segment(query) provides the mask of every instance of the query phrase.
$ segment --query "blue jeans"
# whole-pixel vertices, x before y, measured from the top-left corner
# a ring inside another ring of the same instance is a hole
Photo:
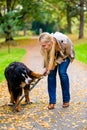
[[[49,99],[49,103],[55,104],[56,102],[56,79],[57,69],[59,74],[61,86],[62,91],[63,103],[65,102],[69,102],[70,100],[69,84],[69,80],[67,72],[67,69],[70,62],[70,59],[68,58],[66,58],[66,60],[60,64],[56,66],[54,70],[51,70],[50,74],[48,76],[48,89]]]

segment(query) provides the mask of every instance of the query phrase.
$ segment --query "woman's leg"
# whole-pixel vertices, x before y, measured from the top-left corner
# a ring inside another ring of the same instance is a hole
[[[49,104],[55,104],[56,102],[56,78],[57,68],[56,66],[54,70],[51,70],[50,74],[48,76],[48,88],[49,100]]]
[[[58,68],[61,85],[62,91],[63,100],[63,103],[66,103],[70,101],[70,97],[69,86],[69,78],[67,73],[67,69],[70,62],[70,60],[68,57],[65,61],[58,65],[60,66]]]

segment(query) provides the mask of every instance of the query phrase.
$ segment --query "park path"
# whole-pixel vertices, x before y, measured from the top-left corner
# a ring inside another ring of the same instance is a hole
[[[21,112],[17,113],[14,113],[12,112],[10,107],[6,106],[1,106],[0,109],[1,114],[0,121],[0,129],[3,130],[87,130],[87,65],[85,65],[75,60],[74,61],[74,62],[70,64],[68,71],[68,72],[70,79],[70,84],[71,98],[70,107],[68,108],[62,108],[62,101],[61,88],[59,78],[57,75],[58,82],[57,85],[57,102],[54,110],[49,110],[47,109],[48,103],[47,83],[47,77],[46,77],[39,82],[36,86],[30,93],[31,101],[34,102],[30,105],[24,105],[22,104]],[[37,72],[41,72],[42,70],[42,58],[40,54],[40,48],[38,44],[36,44],[38,43],[27,46],[21,46],[27,50],[27,52],[22,61],[23,62],[30,68],[34,71]],[[6,89],[4,89],[4,82],[3,87],[3,92],[5,96],[3,103],[5,103],[9,101],[9,95]]]

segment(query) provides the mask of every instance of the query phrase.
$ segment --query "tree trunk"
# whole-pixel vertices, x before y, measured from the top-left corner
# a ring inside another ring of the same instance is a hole
[[[5,40],[6,42],[10,40],[13,40],[13,37],[11,35],[11,26],[9,24],[7,27],[7,31],[5,31]],[[6,0],[7,10],[7,12],[11,11],[11,6],[12,0]]]
[[[12,36],[11,37],[9,33],[6,33],[5,42],[12,40],[14,40]]]
[[[5,40],[6,42],[10,40],[13,40],[13,37],[11,35],[11,26],[9,24],[7,27],[7,31],[5,31]]]
[[[71,28],[72,24],[71,26],[71,18],[70,13],[69,13],[71,8],[69,7],[71,6],[67,5],[67,29],[68,33],[72,33]]]
[[[28,28],[24,27],[24,36],[28,35],[27,34],[27,29]]]
[[[6,0],[7,10],[7,12],[9,12],[11,8],[11,4],[12,0]]]
[[[83,38],[84,36],[84,0],[80,0],[80,19],[79,32],[79,39]]]

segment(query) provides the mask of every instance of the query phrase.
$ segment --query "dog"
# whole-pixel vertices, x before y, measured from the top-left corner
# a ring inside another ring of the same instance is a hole
[[[19,102],[20,98],[21,94],[22,96],[22,92],[24,89],[25,97],[25,101],[26,103],[30,103],[29,92],[30,84],[36,79],[40,78],[42,75],[40,74],[38,74],[29,69],[24,63],[20,62],[12,62],[12,63],[8,65],[5,69],[4,74],[7,81],[8,89],[8,90],[10,94],[10,105],[13,104],[11,105],[15,104],[15,105]],[[20,104],[14,109],[18,112],[20,111]]]

